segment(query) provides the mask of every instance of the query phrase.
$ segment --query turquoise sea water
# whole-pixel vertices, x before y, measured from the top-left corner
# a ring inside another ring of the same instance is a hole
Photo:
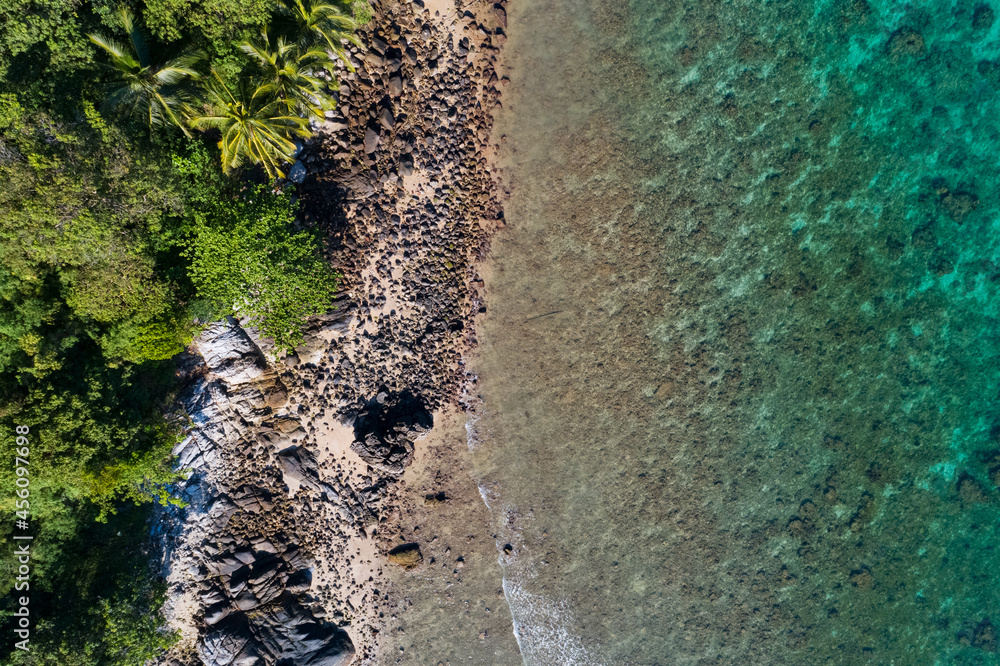
[[[496,241],[479,370],[483,403],[470,442],[497,532],[504,582],[524,660],[531,664],[815,663],[972,664],[1000,662],[1000,333],[997,295],[1000,279],[1000,26],[989,3],[614,0],[522,0],[510,6],[510,84],[498,126],[510,190],[506,229]]]

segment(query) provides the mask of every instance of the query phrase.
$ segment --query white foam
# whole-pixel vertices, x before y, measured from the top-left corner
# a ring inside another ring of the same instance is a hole
[[[566,602],[554,602],[529,591],[523,586],[505,576],[502,587],[513,617],[513,632],[525,664],[529,666],[568,665],[590,665],[599,663],[587,651],[580,638],[570,633],[566,628],[574,622]]]
[[[488,487],[481,482],[476,485],[483,500],[499,530],[497,537],[498,561],[503,571],[502,588],[513,618],[513,631],[525,666],[595,665],[599,663],[585,648],[581,639],[567,629],[575,623],[566,600],[553,600],[528,590],[531,583],[536,576],[530,550],[524,542],[520,522],[521,512],[504,502],[499,487]],[[504,553],[504,547],[509,543],[513,548],[513,556]]]
[[[502,488],[494,482],[480,478],[477,482],[478,490],[498,530],[496,546],[500,552],[498,561],[503,572],[502,588],[513,618],[513,632],[525,665],[532,666],[594,665],[599,663],[585,648],[581,638],[568,631],[574,621],[567,601],[550,599],[529,590],[531,583],[536,577],[530,551],[522,536],[522,522],[531,518],[503,500]],[[477,428],[486,410],[483,400],[468,389],[477,384],[475,375],[470,375],[461,399],[467,415],[466,424],[467,444],[470,451],[475,451],[483,445],[486,438]],[[513,548],[513,556],[505,554],[503,548],[509,543]]]

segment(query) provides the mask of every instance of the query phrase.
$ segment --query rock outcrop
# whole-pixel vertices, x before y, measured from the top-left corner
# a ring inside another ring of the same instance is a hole
[[[380,391],[360,412],[349,414],[347,422],[353,422],[355,441],[352,448],[363,460],[392,474],[401,474],[413,456],[413,444],[417,438],[429,431],[433,425],[433,416],[426,406],[420,399],[408,392],[391,395],[385,391]]]
[[[276,363],[269,341],[232,321],[207,328],[180,369],[188,381],[180,402],[191,420],[190,434],[174,451],[192,475],[176,489],[188,507],[162,509],[154,528],[170,593],[165,613],[185,638],[166,663],[256,666],[325,666],[372,658],[366,647],[377,637],[384,587],[370,553],[386,553],[399,542],[378,541],[382,526],[394,519],[393,497],[398,476],[413,457],[415,441],[432,426],[434,412],[454,404],[468,379],[461,355],[475,340],[472,318],[484,309],[474,263],[485,251],[489,232],[504,223],[486,156],[498,147],[490,144],[491,115],[500,95],[494,68],[507,17],[492,3],[447,12],[447,18],[423,8],[423,3],[374,2],[375,18],[361,40],[372,45],[368,53],[350,48],[353,71],[339,70],[338,106],[317,129],[316,140],[303,147],[294,169],[301,220],[325,233],[331,262],[342,275],[343,292],[327,315],[314,319],[302,345]],[[419,546],[392,555],[405,566],[421,561]],[[333,445],[336,431],[350,442]]]
[[[267,529],[252,517],[279,514],[284,487],[281,473],[247,476],[246,450],[265,456],[274,448],[267,435],[303,432],[294,416],[274,412],[287,403],[287,391],[247,333],[233,320],[209,326],[195,343],[204,365],[189,361],[192,378],[180,401],[192,421],[191,432],[175,449],[180,465],[191,472],[178,491],[188,504],[184,509],[165,509],[158,523],[173,528],[163,536],[163,574],[173,590],[166,609],[169,617],[186,628],[189,640],[197,635],[195,652],[207,666],[251,665],[266,666],[334,666],[349,663],[355,654],[352,643],[344,629],[311,614],[311,562],[293,538],[282,529]],[[314,455],[294,445],[276,454],[287,475],[299,484],[319,488],[319,479]],[[273,427],[260,427],[268,418]]]

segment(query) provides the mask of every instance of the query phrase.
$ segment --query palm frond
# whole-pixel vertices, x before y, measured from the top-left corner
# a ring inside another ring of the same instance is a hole
[[[244,83],[234,93],[217,73],[213,71],[211,77],[205,84],[206,92],[214,104],[214,111],[190,119],[189,124],[193,129],[218,129],[222,135],[219,142],[223,169],[228,172],[249,161],[261,165],[271,177],[284,176],[282,165],[293,161],[294,146],[293,137],[308,138],[311,134],[307,120],[296,115],[290,115],[287,100],[281,97],[281,80],[273,79],[253,88]]]
[[[120,43],[113,39],[100,35],[92,33],[88,35],[90,41],[108,53],[113,59],[117,59],[125,57],[124,47]]]
[[[264,47],[249,42],[245,42],[240,45],[240,49],[245,53],[263,65],[267,65],[271,63],[271,58],[272,54]]]
[[[229,125],[231,121],[231,117],[217,115],[213,116],[205,115],[193,117],[188,121],[189,126],[195,129],[201,130],[220,129]]]
[[[131,42],[138,61],[144,67],[149,67],[152,63],[149,47],[143,31],[129,8],[124,5],[120,5],[117,14],[121,25],[128,35]]]
[[[202,76],[194,69],[209,58],[207,52],[201,49],[188,49],[169,61],[165,66],[184,69],[190,71],[189,76],[196,79]]]
[[[175,85],[188,78],[196,79],[200,76],[196,71],[188,68],[173,66],[166,66],[153,74],[152,78],[157,84],[165,86]]]
[[[123,6],[118,11],[119,22],[130,38],[130,48],[112,38],[95,34],[89,35],[90,40],[109,56],[111,69],[115,70],[117,77],[109,83],[101,110],[126,117],[141,118],[151,128],[168,124],[177,125],[183,133],[188,134],[184,119],[187,100],[187,93],[182,85],[185,80],[196,80],[201,77],[194,67],[205,57],[204,52],[189,50],[167,62],[157,65],[152,56],[142,27],[128,8]]]

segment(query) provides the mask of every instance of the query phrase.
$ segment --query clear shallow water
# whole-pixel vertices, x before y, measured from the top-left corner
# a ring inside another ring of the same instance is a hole
[[[990,663],[998,658],[994,621],[1000,627],[1000,568],[997,553],[1000,430],[997,302],[1000,268],[997,183],[1000,105],[1000,24],[977,3],[560,1],[534,0],[509,7],[511,79],[500,124],[512,196],[506,207],[509,227],[496,243],[480,370],[484,412],[474,427],[476,463],[500,543],[514,548],[500,559],[523,656],[528,663]]]

